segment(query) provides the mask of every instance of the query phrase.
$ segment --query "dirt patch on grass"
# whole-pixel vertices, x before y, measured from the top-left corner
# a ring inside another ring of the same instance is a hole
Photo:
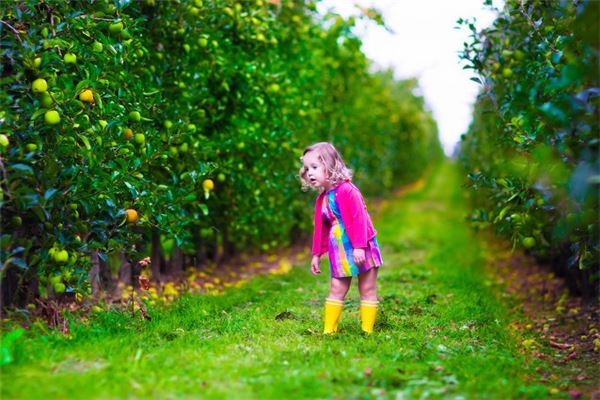
[[[549,387],[550,393],[557,396],[566,394],[575,399],[600,399],[600,305],[597,301],[587,302],[581,298],[570,293],[565,280],[537,263],[532,257],[520,252],[513,253],[503,245],[495,243],[496,239],[488,238],[488,266],[491,273],[497,277],[496,283],[503,293],[502,297],[508,297],[512,304],[511,317],[517,317],[511,326],[522,339],[523,350],[527,356],[546,360],[551,368],[538,368],[539,382]],[[490,286],[494,282],[485,282]]]

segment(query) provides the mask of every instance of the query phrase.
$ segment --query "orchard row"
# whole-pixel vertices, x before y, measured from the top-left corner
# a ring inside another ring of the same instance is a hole
[[[240,251],[267,251],[287,245],[310,230],[313,195],[301,192],[298,177],[302,148],[315,141],[332,140],[355,170],[357,182],[367,192],[377,196],[420,174],[425,166],[441,156],[435,123],[420,97],[414,96],[415,81],[395,81],[390,72],[372,73],[352,28],[356,20],[332,15],[318,16],[314,2],[197,0],[191,1],[26,1],[10,3],[0,11],[2,40],[2,87],[0,93],[1,208],[2,226],[0,245],[4,304],[28,302],[37,295],[97,292],[124,265],[133,265],[144,256],[151,256],[153,277],[203,263],[209,258],[217,261]],[[381,20],[373,10],[366,10],[361,18]]]
[[[475,206],[471,219],[477,225],[492,225],[497,232],[512,239],[514,245],[527,249],[544,261],[552,263],[557,271],[570,277],[570,283],[589,297],[598,289],[600,245],[598,217],[600,173],[599,159],[598,100],[600,95],[598,69],[599,34],[597,21],[600,10],[599,2],[546,2],[542,4],[509,0],[491,27],[479,31],[468,21],[459,21],[469,26],[473,33],[471,43],[466,43],[462,56],[479,76],[475,80],[483,84],[483,89],[475,108],[474,120],[462,142],[461,157],[469,174]]]

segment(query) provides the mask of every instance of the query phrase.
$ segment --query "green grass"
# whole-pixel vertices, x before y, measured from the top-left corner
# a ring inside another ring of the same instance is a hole
[[[458,173],[454,165],[444,164],[435,170],[423,190],[390,201],[375,222],[383,249],[384,265],[380,271],[379,290],[382,309],[374,334],[365,338],[361,333],[358,315],[358,293],[354,281],[340,325],[341,333],[332,337],[322,336],[322,308],[329,282],[327,274],[316,277],[310,275],[308,265],[297,266],[287,275],[258,277],[240,289],[230,289],[225,294],[185,296],[167,310],[152,310],[152,321],[133,320],[129,316],[110,313],[97,315],[89,325],[73,328],[73,339],[66,340],[57,335],[26,334],[15,350],[16,361],[2,370],[1,398],[183,398],[187,397],[224,398],[487,398],[544,397],[547,389],[527,382],[534,366],[528,365],[508,327],[507,307],[483,283],[484,253],[477,240],[463,222],[465,212]],[[275,318],[285,310],[284,318]]]

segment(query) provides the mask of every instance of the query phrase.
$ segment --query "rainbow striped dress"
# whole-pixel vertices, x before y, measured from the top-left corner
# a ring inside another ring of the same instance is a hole
[[[328,250],[332,277],[337,278],[356,276],[373,268],[383,265],[379,246],[375,237],[368,241],[368,245],[365,251],[365,263],[359,267],[354,263],[353,248],[342,219],[340,209],[335,198],[335,192],[339,186],[326,193],[323,200],[322,213],[324,220],[330,222],[330,229],[328,239]]]

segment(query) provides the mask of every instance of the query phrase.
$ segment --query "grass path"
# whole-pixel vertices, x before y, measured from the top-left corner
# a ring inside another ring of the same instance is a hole
[[[375,220],[385,264],[380,273],[379,290],[383,308],[374,335],[363,338],[358,318],[358,293],[354,281],[340,325],[341,331],[336,337],[325,337],[320,334],[322,306],[328,287],[328,275],[313,277],[306,266],[297,266],[288,275],[258,277],[240,289],[230,289],[223,295],[197,295],[184,297],[165,312],[152,311],[152,322],[132,320],[129,316],[110,313],[97,315],[90,325],[73,329],[74,339],[66,340],[58,336],[34,336],[19,345],[17,362],[2,370],[1,398],[241,398],[391,398],[488,398],[543,397],[545,389],[526,382],[534,366],[525,362],[518,341],[511,336],[506,306],[483,283],[484,251],[463,221],[465,213],[458,172],[452,164],[444,164],[435,171],[422,190],[388,201]]]

